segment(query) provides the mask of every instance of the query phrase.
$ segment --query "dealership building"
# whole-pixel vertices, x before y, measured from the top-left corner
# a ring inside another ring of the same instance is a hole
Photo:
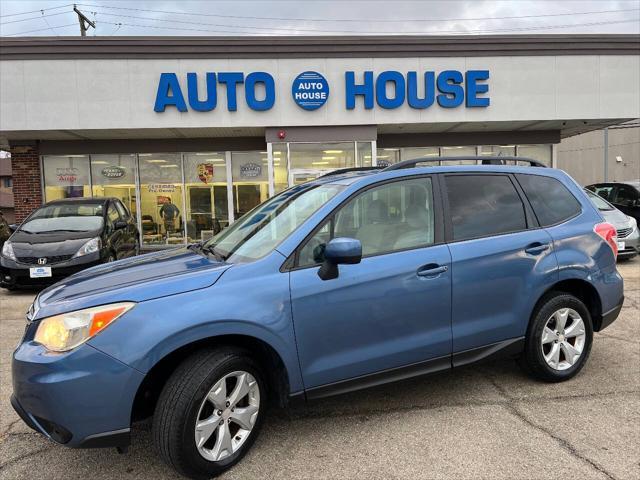
[[[528,157],[556,167],[560,139],[640,118],[640,35],[520,35],[516,36],[214,37],[43,37],[3,38],[0,44],[0,148],[11,150],[15,215],[19,221],[44,202],[65,197],[110,196],[121,198],[138,220],[143,247],[152,249],[208,238],[265,199],[293,185],[341,168],[389,165],[408,158],[475,155]],[[171,201],[178,211],[171,229],[160,219],[160,210]]]

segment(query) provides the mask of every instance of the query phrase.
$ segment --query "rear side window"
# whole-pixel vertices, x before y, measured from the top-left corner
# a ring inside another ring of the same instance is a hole
[[[580,203],[566,187],[558,180],[553,178],[535,175],[516,174],[516,178],[522,187],[532,206],[541,226],[548,226],[560,223],[580,213],[581,209]]]
[[[457,175],[445,177],[453,232],[453,240],[462,240],[519,231],[527,228],[524,206],[512,182],[508,176],[500,175]]]

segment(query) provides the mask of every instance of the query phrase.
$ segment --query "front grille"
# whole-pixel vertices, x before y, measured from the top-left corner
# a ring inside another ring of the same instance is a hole
[[[617,236],[620,240],[620,238],[624,238],[628,236],[632,233],[633,229],[633,228],[629,227],[631,228],[626,228],[617,230]]]
[[[41,258],[46,258],[47,262],[42,266],[63,262],[69,260],[74,255],[57,255],[59,256],[39,257],[17,257],[18,262],[27,264],[38,265],[38,260]]]

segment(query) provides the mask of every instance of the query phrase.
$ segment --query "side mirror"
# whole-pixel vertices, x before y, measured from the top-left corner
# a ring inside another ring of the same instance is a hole
[[[12,224],[8,225],[9,230],[13,233],[14,232],[18,229],[19,225],[15,224]]]
[[[351,238],[333,238],[327,245],[324,251],[324,261],[318,272],[318,276],[323,280],[330,280],[338,277],[338,264],[359,264],[362,258],[362,246],[359,240]]]
[[[127,227],[128,225],[127,221],[119,220],[114,223],[114,228],[117,229],[123,229]]]

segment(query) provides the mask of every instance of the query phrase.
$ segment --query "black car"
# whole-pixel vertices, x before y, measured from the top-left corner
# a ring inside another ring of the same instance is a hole
[[[3,246],[0,261],[0,286],[11,289],[20,286],[32,286],[47,285],[91,266],[139,254],[140,247],[138,231],[134,218],[118,198],[74,198],[49,202],[33,212],[13,233]]]
[[[586,187],[588,189],[602,197],[621,211],[629,216],[634,217],[640,226],[640,181],[634,182],[623,182],[599,183],[590,185]]]

